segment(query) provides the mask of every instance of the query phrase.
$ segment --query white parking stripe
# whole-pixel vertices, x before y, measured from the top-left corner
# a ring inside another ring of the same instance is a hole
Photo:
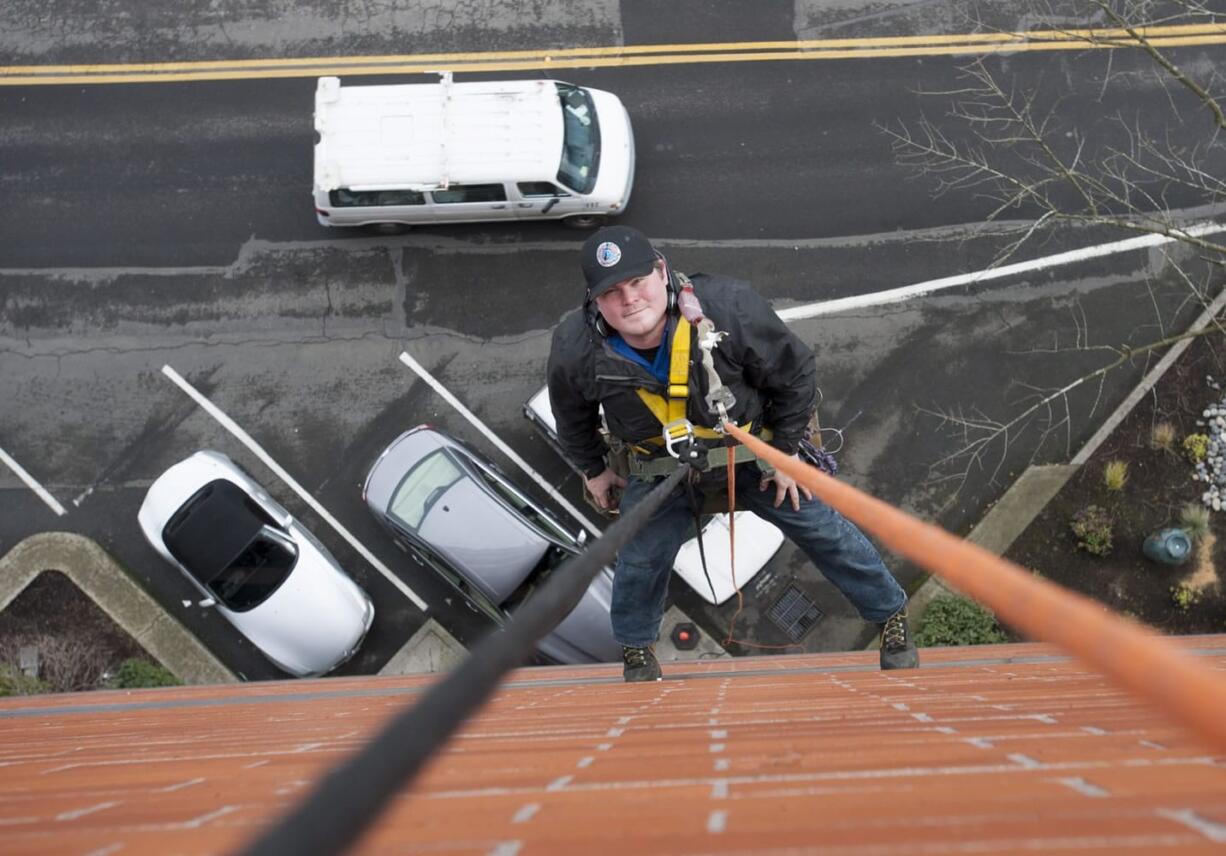
[[[590,521],[512,449],[470,411],[448,390],[411,356],[405,351],[400,356],[401,361],[415,372],[475,427],[479,430],[501,451],[526,473],[562,507],[597,537],[603,531]]]
[[[313,496],[302,488],[286,471],[235,422],[184,379],[170,365],[163,365],[162,372],[211,416],[229,431],[253,453],[338,533],[381,574],[424,612],[428,610],[427,604],[383,564],[336,520]]]
[[[4,450],[0,447],[0,459],[41,499],[59,516],[63,516],[66,512],[62,505]]]
[[[946,277],[894,289],[792,307],[776,312],[783,321],[793,321],[837,313],[843,311],[896,303],[953,287],[987,281],[1026,272],[1073,263],[1104,256],[1162,245],[1178,239],[1161,235],[1151,234],[1114,242],[1096,245],[1040,258],[970,273]],[[1226,224],[1204,223],[1186,229],[1186,235],[1200,237],[1226,231]]]

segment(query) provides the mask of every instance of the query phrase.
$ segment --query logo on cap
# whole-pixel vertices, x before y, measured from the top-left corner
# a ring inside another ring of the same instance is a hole
[[[601,266],[606,268],[614,266],[620,261],[622,254],[620,249],[614,242],[603,242],[596,248],[596,260]]]

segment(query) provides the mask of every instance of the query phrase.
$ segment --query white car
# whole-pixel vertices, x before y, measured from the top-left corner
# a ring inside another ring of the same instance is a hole
[[[714,605],[722,604],[734,595],[738,587],[742,589],[765,567],[783,543],[783,533],[776,527],[749,511],[735,512],[735,565],[730,560],[730,534],[728,513],[712,515],[702,529],[702,545],[707,561],[707,574],[703,570],[697,537],[683,544],[674,562],[674,570],[698,595]],[[557,439],[557,432],[547,387],[542,387],[524,406],[525,415],[539,427],[555,450],[565,459],[565,455]]]
[[[214,607],[280,669],[298,677],[319,676],[337,667],[356,653],[373,620],[374,608],[368,596],[345,574],[324,546],[231,459],[216,451],[202,450],[169,468],[150,487],[138,513],[139,525],[150,544],[203,594],[201,605]]]

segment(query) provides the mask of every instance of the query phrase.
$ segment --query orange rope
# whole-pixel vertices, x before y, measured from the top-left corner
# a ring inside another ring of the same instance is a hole
[[[934,573],[960,591],[991,608],[1002,620],[1034,639],[1051,642],[1133,692],[1173,715],[1220,751],[1226,748],[1226,681],[1151,629],[1118,617],[1101,604],[1038,577],[1022,567],[891,506],[777,450],[729,422],[724,428],[761,458],[811,490],[814,495],[881,540],[889,549]]]
[[[729,623],[728,632],[722,644],[726,648],[734,639],[735,622],[743,610],[743,596],[740,588],[736,581],[735,562],[735,514],[736,510],[735,483],[735,454],[733,446],[727,446],[726,470],[729,532],[729,564],[732,583],[738,597],[738,606]]]

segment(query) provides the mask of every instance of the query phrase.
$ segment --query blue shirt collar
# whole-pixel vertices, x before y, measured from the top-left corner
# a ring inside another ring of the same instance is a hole
[[[646,359],[627,343],[619,333],[613,332],[606,340],[615,351],[648,370],[661,384],[667,385],[671,354],[671,339],[676,326],[671,315],[666,322],[665,333],[653,361],[649,363]]]

